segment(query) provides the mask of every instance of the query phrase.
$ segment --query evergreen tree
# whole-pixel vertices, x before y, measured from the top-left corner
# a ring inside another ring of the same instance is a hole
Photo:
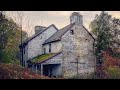
[[[110,42],[111,44],[110,40],[112,37],[111,33],[110,32],[111,28],[110,27],[111,16],[107,13],[103,11],[102,11],[100,15],[96,15],[95,19],[91,22],[91,26],[90,27],[92,28],[92,32],[96,35],[97,39],[96,37],[96,44],[95,42],[96,51],[95,49],[96,53],[97,65],[101,65],[102,64],[104,60],[103,56],[103,52],[108,50],[109,48]]]

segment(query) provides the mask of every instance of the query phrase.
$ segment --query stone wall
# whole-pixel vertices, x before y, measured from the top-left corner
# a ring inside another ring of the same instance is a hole
[[[83,26],[76,25],[72,27],[71,30],[74,30],[74,35],[72,35],[70,34],[70,30],[63,36],[61,41],[63,46],[62,48],[63,52],[63,77],[71,77],[75,75],[77,75],[77,69],[78,69],[78,70],[78,74],[82,74],[94,72],[95,61],[94,52],[93,46],[94,40],[83,27]],[[78,59],[79,65],[78,63],[78,68],[77,67],[77,64],[72,62],[76,62]]]
[[[57,53],[61,51],[62,46],[61,41],[56,41],[58,42],[53,42],[45,45],[42,47],[46,49],[46,53],[49,53],[49,44],[51,44],[51,53]]]

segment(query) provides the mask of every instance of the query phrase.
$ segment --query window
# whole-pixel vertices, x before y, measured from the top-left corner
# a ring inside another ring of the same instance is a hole
[[[51,44],[49,44],[49,52],[51,52]]]
[[[46,52],[46,48],[44,48],[44,55]]]
[[[74,30],[70,30],[70,34],[73,35],[74,34]]]

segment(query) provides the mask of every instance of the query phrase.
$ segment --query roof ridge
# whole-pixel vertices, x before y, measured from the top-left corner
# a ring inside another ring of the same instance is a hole
[[[58,31],[58,28],[53,24],[50,25],[44,29],[42,30],[44,31],[37,33],[39,34],[36,34],[29,38],[21,44],[19,45],[20,47],[23,43],[23,45],[27,43],[37,36],[39,35],[48,29],[49,27],[54,26],[57,31]]]
[[[43,44],[44,46],[46,44],[54,41],[59,41],[63,35],[64,35],[72,26],[75,25],[75,23],[70,24],[62,28],[56,32],[49,38]],[[52,37],[54,37],[56,34],[61,33],[59,36],[57,36],[57,39],[53,38],[53,40],[49,40],[52,39]],[[67,29],[65,29],[66,27]],[[62,30],[62,29],[64,29]],[[70,26],[70,27],[69,26]],[[67,27],[68,27],[68,28]],[[63,30],[64,30],[64,31]],[[61,32],[62,32],[62,33]]]

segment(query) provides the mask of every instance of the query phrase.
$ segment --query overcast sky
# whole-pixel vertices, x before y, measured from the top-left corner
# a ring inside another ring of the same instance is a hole
[[[34,26],[39,25],[48,27],[46,26],[48,26],[52,24],[57,25],[55,26],[59,29],[69,24],[70,22],[69,18],[71,13],[75,11],[24,11],[24,24],[23,22],[24,29],[27,28],[28,24],[27,23],[29,19],[29,24],[31,28],[28,30],[26,30],[29,35],[33,35],[34,33]],[[76,11],[79,12],[83,15],[83,18],[84,26],[90,31],[89,27],[90,23],[95,17],[96,14],[100,14],[100,11]],[[120,18],[120,11],[106,11],[114,17],[119,18]],[[15,19],[16,15],[16,11],[7,11],[6,13],[8,16],[13,18],[13,15]]]

